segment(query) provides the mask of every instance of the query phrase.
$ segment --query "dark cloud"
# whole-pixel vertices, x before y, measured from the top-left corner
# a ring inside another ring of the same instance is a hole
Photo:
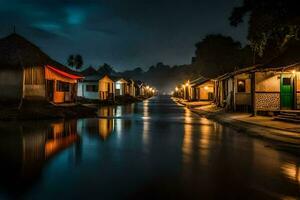
[[[205,1],[185,0],[79,0],[72,1],[62,0],[12,0],[8,1],[0,0],[0,35],[4,36],[12,31],[15,24],[17,31],[35,42],[53,57],[64,63],[69,53],[81,53],[87,65],[91,64],[98,65],[104,62],[119,66],[119,70],[141,66],[148,66],[159,61],[171,64],[178,64],[189,63],[194,51],[194,44],[210,33],[224,33],[244,42],[246,37],[246,25],[237,29],[229,26],[228,19],[232,8],[240,4],[240,0],[209,0]]]

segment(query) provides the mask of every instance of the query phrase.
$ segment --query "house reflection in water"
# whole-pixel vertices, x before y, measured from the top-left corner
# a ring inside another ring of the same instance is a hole
[[[98,111],[98,119],[85,119],[80,122],[84,123],[82,127],[82,128],[86,129],[83,131],[86,132],[90,135],[94,135],[96,134],[103,140],[107,140],[114,130],[115,126],[115,120],[114,118],[116,114],[116,110],[115,107],[111,107],[109,106],[107,107],[100,107]]]
[[[55,155],[75,143],[80,142],[80,139],[76,132],[77,120],[73,121],[52,123],[33,123],[27,122],[23,124],[0,124],[0,158],[1,162],[0,169],[0,190],[3,186],[9,191],[14,191],[14,194],[23,192],[28,187],[38,179],[47,160],[51,159]],[[79,145],[75,145],[75,149],[81,146]]]
[[[76,133],[77,124],[76,120],[73,120],[73,121],[66,123],[63,122],[51,124],[51,131],[46,141],[45,150],[45,155],[46,159],[49,158],[55,154],[66,148],[75,142],[79,139],[79,137]]]

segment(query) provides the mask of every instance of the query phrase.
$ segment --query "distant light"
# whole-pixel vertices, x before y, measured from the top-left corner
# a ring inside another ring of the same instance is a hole
[[[177,86],[175,89],[176,92],[179,90]]]
[[[207,90],[209,89],[208,86],[205,86],[204,89]]]
[[[291,72],[294,74],[297,72],[294,70]]]

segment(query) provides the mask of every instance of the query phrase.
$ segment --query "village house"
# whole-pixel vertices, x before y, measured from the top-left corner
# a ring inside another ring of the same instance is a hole
[[[99,100],[99,91],[98,93],[99,88],[98,83],[100,78],[100,74],[92,67],[90,67],[81,72],[81,73],[85,78],[78,83],[77,97],[82,97],[88,99],[95,100]]]
[[[216,83],[215,87],[216,95],[215,103],[219,106],[234,111],[242,111],[253,112],[253,114],[259,113],[278,114],[282,112],[290,112],[300,109],[300,72],[299,74],[300,66],[300,57],[294,52],[298,52],[300,48],[296,45],[290,46],[281,54],[266,64],[253,66],[234,71],[234,72],[225,74],[215,79]]]
[[[207,78],[201,77],[199,78],[194,80],[190,82],[190,93],[189,91],[190,96],[189,98],[194,101],[212,101],[214,98],[214,81]]]
[[[115,78],[115,92],[116,96],[122,96],[127,95],[129,94],[128,81],[126,79],[122,78]]]
[[[145,91],[143,90],[145,90],[144,83],[142,81],[138,80],[136,81],[135,82],[135,95],[136,97],[143,96],[145,95]]]
[[[127,83],[128,90],[128,94],[131,96],[135,97],[135,88],[136,90],[135,86],[135,82],[131,79],[129,79],[127,80],[128,84]]]
[[[210,101],[214,100],[214,97],[215,81],[204,77],[200,77],[191,81],[187,81],[187,82],[177,86],[174,93],[176,96],[188,101]]]
[[[215,102],[218,106],[226,108],[226,110],[239,111],[243,111],[250,112],[252,109],[252,102],[251,79],[251,72],[258,66],[252,66],[240,69],[230,73],[225,74],[216,78],[215,81],[215,87],[216,95]]]
[[[76,100],[77,88],[77,81],[83,78],[80,74],[57,62],[52,59],[36,46],[21,36],[15,33],[14,33],[4,38],[0,39],[0,101],[11,102],[17,102],[22,99],[33,100],[47,100],[54,103],[74,102]]]
[[[88,99],[94,100],[107,101],[114,101],[115,99],[115,85],[114,81],[110,76],[106,74],[102,75],[97,72],[93,67],[90,67],[83,71],[82,70],[82,74],[86,77],[78,84],[78,96],[81,97]]]
[[[257,67],[253,73],[253,78],[255,81],[255,87],[253,90],[254,113],[259,112],[279,112],[285,111],[300,110],[300,57],[299,53],[300,48],[299,44],[295,44],[289,46],[283,53],[272,60],[268,63],[261,66]]]
[[[114,79],[110,76],[106,74],[107,75],[103,75],[99,80],[99,97],[101,101],[109,100],[114,101],[115,99],[115,83]]]

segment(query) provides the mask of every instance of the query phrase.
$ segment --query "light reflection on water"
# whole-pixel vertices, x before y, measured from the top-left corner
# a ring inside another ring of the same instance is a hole
[[[52,122],[0,123],[0,199],[5,197],[23,197],[27,199],[63,199],[86,198],[92,195],[105,199],[144,199],[145,195],[152,199],[156,199],[162,197],[166,199],[192,199],[196,198],[211,199],[298,199],[300,191],[299,158],[267,147],[266,143],[252,138],[204,118],[200,118],[189,110],[171,103],[169,99],[164,97],[159,97],[139,103],[126,106],[108,107],[101,107],[98,112],[100,118]]]

